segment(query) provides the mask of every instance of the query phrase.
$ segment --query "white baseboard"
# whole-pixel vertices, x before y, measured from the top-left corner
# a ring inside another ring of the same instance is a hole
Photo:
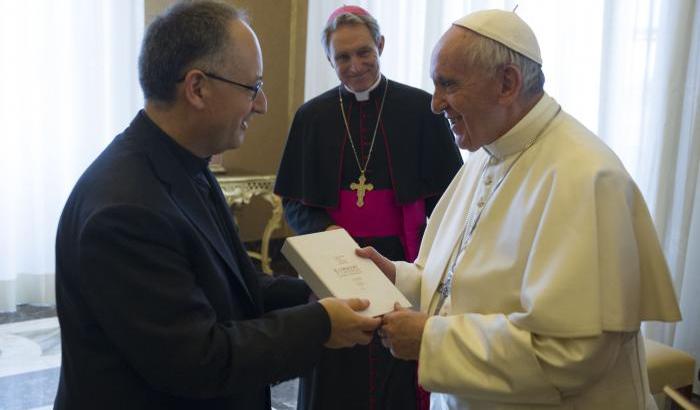
[[[16,279],[10,280],[0,280],[0,312],[12,312],[16,311],[16,306],[20,304],[55,305],[55,274],[51,273],[43,274],[39,274],[19,273]]]
[[[17,292],[16,288],[17,282],[16,280],[0,280],[0,312],[15,312],[17,304]]]

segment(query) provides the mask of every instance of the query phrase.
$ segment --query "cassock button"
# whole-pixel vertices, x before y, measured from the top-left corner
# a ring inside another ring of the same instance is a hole
[[[481,200],[477,203],[477,207],[480,208],[482,208],[485,204],[486,203],[482,200]]]
[[[484,183],[487,187],[488,186],[492,183],[492,178],[491,176],[487,176],[485,179]]]

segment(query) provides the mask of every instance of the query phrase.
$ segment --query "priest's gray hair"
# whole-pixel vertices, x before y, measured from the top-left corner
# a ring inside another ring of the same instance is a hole
[[[494,40],[476,33],[466,52],[467,61],[487,71],[495,71],[503,67],[508,64],[512,64],[519,67],[523,80],[523,86],[522,93],[526,96],[533,96],[542,92],[545,79],[540,64]]]
[[[330,37],[339,27],[346,25],[365,25],[368,29],[377,47],[379,46],[381,38],[381,33],[379,25],[376,19],[370,15],[357,15],[349,13],[344,13],[337,16],[326,25],[321,35],[321,40],[326,56],[330,59]]]
[[[147,101],[156,101],[168,103],[174,101],[176,84],[188,70],[195,67],[205,70],[223,68],[225,52],[230,45],[229,28],[231,22],[239,20],[247,21],[245,13],[225,3],[211,0],[190,0],[178,2],[154,19],[147,29],[143,39],[139,60],[139,79],[144,96]]]

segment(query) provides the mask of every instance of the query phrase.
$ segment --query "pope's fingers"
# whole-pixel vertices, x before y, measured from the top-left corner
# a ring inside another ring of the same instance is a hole
[[[392,312],[387,313],[382,316],[382,324],[385,325],[392,323],[394,320],[396,315],[396,311],[392,311]]]
[[[396,268],[393,262],[388,259],[382,255],[372,247],[366,247],[360,248],[355,251],[357,256],[370,259],[384,274],[393,284],[396,278]]]
[[[369,246],[365,247],[364,247],[356,249],[356,254],[361,257],[366,258],[372,259],[378,255],[378,253],[373,247]]]

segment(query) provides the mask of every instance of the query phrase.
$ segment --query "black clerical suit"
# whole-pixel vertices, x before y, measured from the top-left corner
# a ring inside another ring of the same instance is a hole
[[[256,272],[237,235],[220,190],[202,160],[180,147],[141,111],[129,127],[112,142],[82,176],[68,199],[59,224],[56,248],[56,279],[57,307],[62,339],[62,365],[55,409],[270,409],[269,383],[289,379],[313,367],[331,330],[328,315],[319,303],[307,304],[308,286],[294,278],[274,279]]]

